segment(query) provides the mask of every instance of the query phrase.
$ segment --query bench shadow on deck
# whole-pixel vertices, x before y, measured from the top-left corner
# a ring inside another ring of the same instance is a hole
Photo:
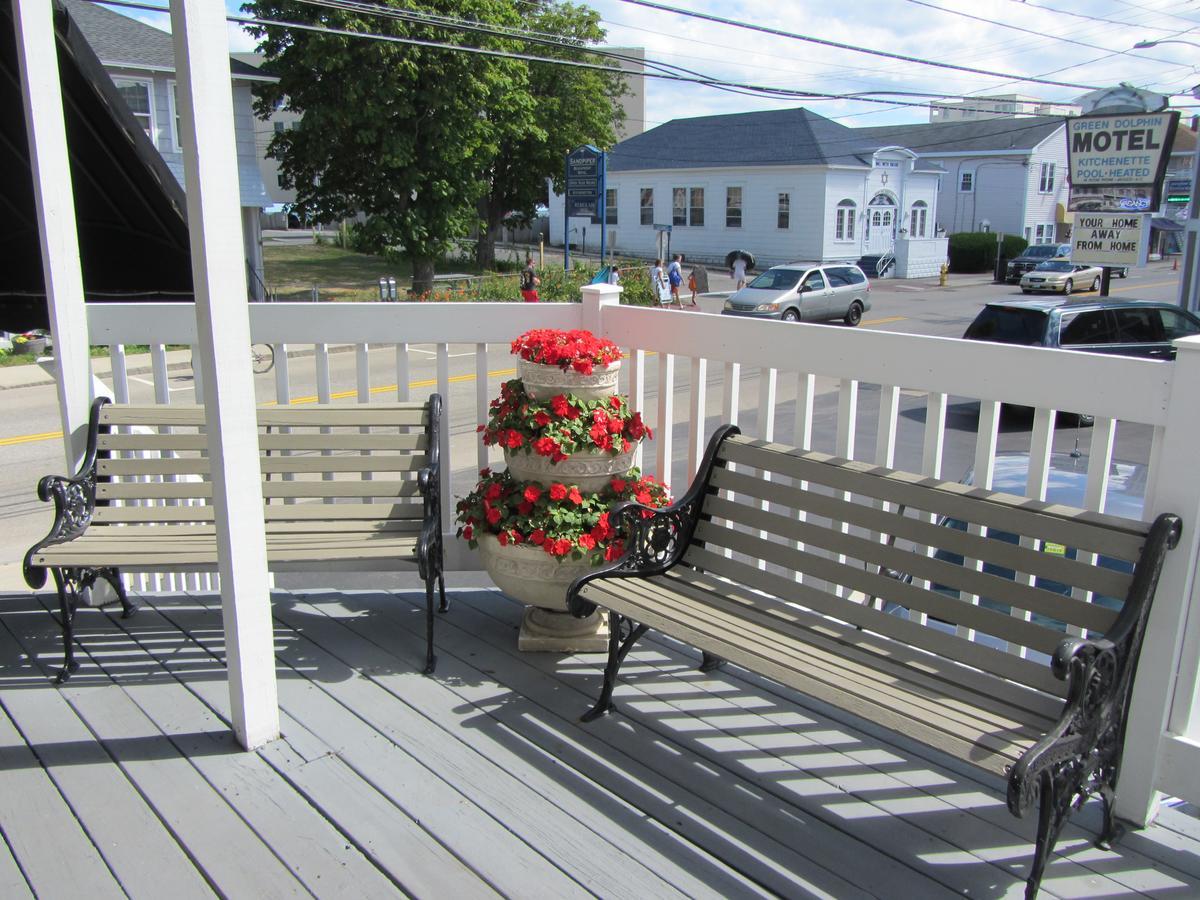
[[[0,597],[0,897],[52,896],[86,890],[96,896],[373,896],[736,897],[747,896],[1020,897],[1036,822],[1013,820],[1004,805],[1003,784],[848,720],[840,721],[811,700],[738,670],[703,676],[691,649],[650,635],[623,667],[616,714],[586,727],[577,723],[598,690],[602,656],[519,655],[514,646],[521,608],[493,590],[458,590],[438,625],[438,674],[423,678],[422,595],[418,592],[275,592],[274,601],[283,738],[255,754],[239,753],[229,731],[218,599],[210,595],[148,595],[131,621],[84,609],[77,620],[83,667],[69,684],[56,688],[47,678],[59,661],[56,627],[46,609],[50,594]],[[1200,821],[1168,807],[1152,829],[1128,835],[1113,854],[1091,847],[1099,811],[1089,807],[1068,826],[1044,879],[1042,896],[1200,896]]]

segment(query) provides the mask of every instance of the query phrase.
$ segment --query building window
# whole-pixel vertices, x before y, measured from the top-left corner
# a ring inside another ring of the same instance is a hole
[[[742,187],[727,187],[726,194],[726,228],[740,228],[742,225]]]
[[[152,83],[147,81],[119,78],[114,78],[113,83],[129,110],[148,136],[154,142],[154,122],[152,96]]]
[[[846,199],[839,202],[836,210],[835,233],[835,240],[842,241],[852,241],[855,237],[855,225],[856,205],[853,200]]]
[[[617,189],[608,188],[605,192],[605,222],[609,225],[618,225],[617,199]]]
[[[176,152],[183,152],[183,147],[181,125],[181,119],[179,110],[176,81],[168,81],[168,104],[169,120],[171,124],[173,147]]]
[[[1055,168],[1055,164],[1043,162],[1040,169],[1039,192],[1044,194],[1053,192],[1054,188]]]
[[[1049,224],[1040,224],[1035,226],[1034,243],[1039,244],[1046,244],[1054,242],[1056,224],[1051,223]]]
[[[284,122],[280,121],[275,121],[273,124],[273,129],[275,134],[281,134],[285,132],[286,126]]]
[[[910,237],[926,237],[927,208],[927,204],[923,201],[916,201],[913,206],[910,218]]]
[[[654,224],[654,192],[652,188],[642,188],[640,191],[640,224],[644,226],[649,226]]]
[[[672,224],[678,226],[704,226],[704,188],[687,188],[679,187],[672,190]]]
[[[962,172],[960,175],[960,180],[959,191],[965,193],[973,192],[974,186],[973,172]]]
[[[777,227],[781,229],[788,229],[790,226],[790,195],[787,193],[778,193]]]

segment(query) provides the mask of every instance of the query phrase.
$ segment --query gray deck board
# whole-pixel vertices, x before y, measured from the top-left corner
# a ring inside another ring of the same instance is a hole
[[[38,759],[85,829],[89,830],[99,851],[124,890],[133,896],[169,896],[180,900],[216,896],[157,817],[59,692],[28,689],[46,678],[45,672],[22,657],[23,650],[8,630],[0,626],[0,658],[10,660],[10,671],[26,680],[25,686],[0,681],[0,702],[29,742],[37,746]],[[44,629],[49,617],[36,615],[36,627]]]
[[[618,713],[584,727],[577,720],[596,698],[603,655],[520,654],[514,644],[520,608],[494,591],[453,591],[451,612],[438,620],[438,673],[424,678],[423,594],[416,592],[277,592],[274,598],[282,737],[254,754],[239,753],[231,739],[218,602],[210,595],[147,595],[145,609],[129,621],[84,609],[78,619],[83,667],[70,684],[56,688],[47,677],[59,663],[58,631],[44,607],[48,596],[11,595],[0,608],[0,896],[201,896],[212,890],[231,896],[601,897],[940,897],[956,893],[991,899],[1021,896],[1035,823],[1011,818],[1003,803],[1003,784],[933,751],[879,731],[741,669],[699,674],[692,648],[650,633],[622,669]],[[1090,803],[1067,828],[1043,883],[1042,897],[1137,896],[1171,898],[1200,896],[1200,825],[1190,810],[1163,808],[1157,826],[1127,835],[1112,854],[1091,847],[1098,810]]]

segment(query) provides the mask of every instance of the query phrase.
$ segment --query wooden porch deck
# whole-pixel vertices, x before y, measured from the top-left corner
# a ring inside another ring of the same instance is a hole
[[[520,655],[514,647],[521,608],[492,590],[453,590],[451,611],[438,622],[439,668],[434,678],[422,678],[422,596],[415,592],[277,592],[274,598],[283,738],[256,753],[238,752],[229,730],[217,599],[210,595],[149,595],[141,612],[126,622],[86,609],[77,618],[84,666],[68,685],[55,688],[46,677],[58,662],[57,630],[44,607],[51,595],[9,594],[0,604],[0,897],[320,896],[515,897],[860,897],[1019,897],[1036,824],[1009,816],[1000,782],[983,781],[949,761],[831,716],[816,703],[737,670],[703,676],[691,649],[648,635],[624,667],[617,714],[585,727],[577,722],[597,691],[602,658]],[[1066,830],[1043,883],[1043,897],[1200,897],[1200,821],[1178,809],[1165,809],[1155,827],[1128,835],[1113,854],[1091,847],[1098,811],[1092,803]]]

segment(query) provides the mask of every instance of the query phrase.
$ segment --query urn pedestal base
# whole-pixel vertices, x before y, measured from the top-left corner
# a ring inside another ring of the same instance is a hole
[[[585,619],[574,618],[570,613],[531,606],[526,608],[522,620],[518,640],[518,649],[522,652],[584,653],[607,651],[609,632],[607,615],[599,609]]]

